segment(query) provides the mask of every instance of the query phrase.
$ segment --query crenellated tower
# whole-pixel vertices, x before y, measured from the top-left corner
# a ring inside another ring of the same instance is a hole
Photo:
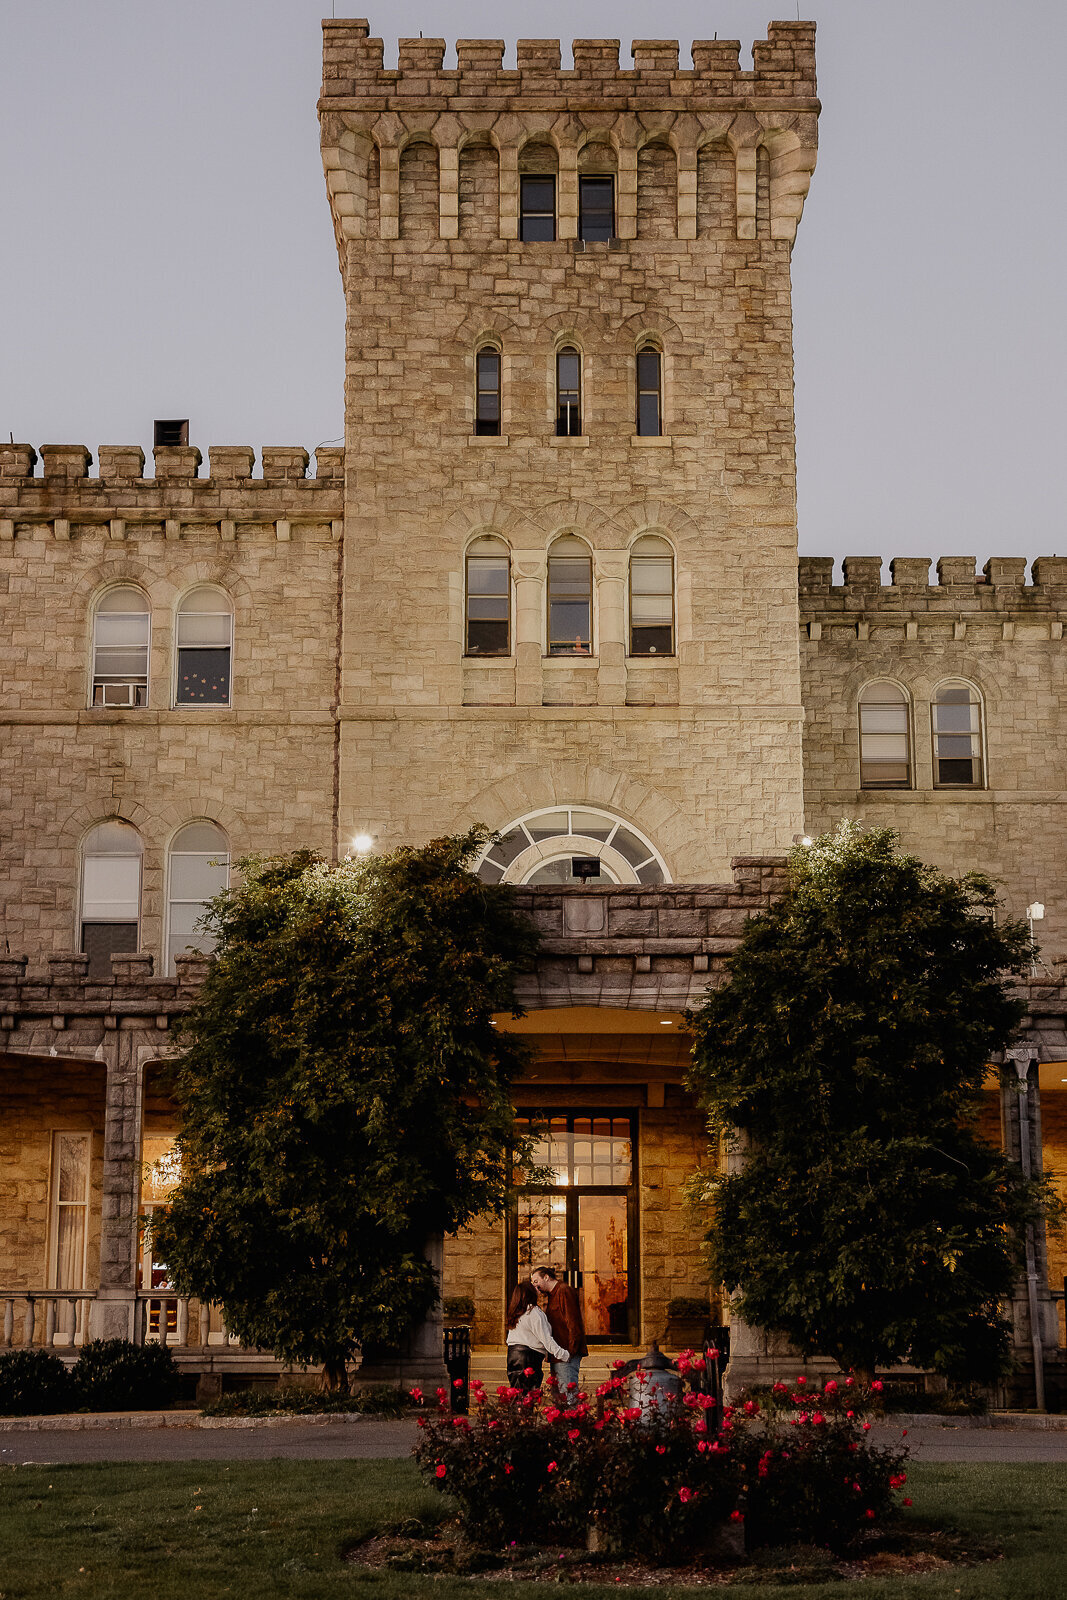
[[[814,24],[775,22],[742,72],[737,41],[697,41],[685,69],[675,41],[635,41],[632,70],[620,70],[618,40],[575,40],[572,69],[562,70],[558,40],[519,41],[515,69],[504,69],[502,41],[458,41],[458,67],[445,70],[443,40],[401,40],[396,71],[363,21],[324,21],[323,156],[347,302],[346,456],[340,828],[391,843],[482,820],[500,829],[537,813],[586,808],[522,830],[485,872],[530,880],[540,861],[593,847],[617,818],[619,852],[596,851],[617,882],[722,878],[733,855],[781,851],[803,825],[798,655],[790,254],[816,154]]]

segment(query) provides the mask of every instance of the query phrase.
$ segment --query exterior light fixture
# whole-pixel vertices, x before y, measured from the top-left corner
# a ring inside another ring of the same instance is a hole
[[[673,1022],[673,1019],[660,1019],[660,1026],[671,1026]]]
[[[811,846],[813,842],[812,838],[805,834],[793,834],[793,844],[806,848]]]
[[[1026,915],[1031,922],[1043,920],[1045,913],[1045,908],[1042,903],[1035,901],[1027,907]]]
[[[365,855],[373,849],[374,845],[374,838],[366,833],[360,833],[353,838],[352,845],[355,852],[360,855]]]

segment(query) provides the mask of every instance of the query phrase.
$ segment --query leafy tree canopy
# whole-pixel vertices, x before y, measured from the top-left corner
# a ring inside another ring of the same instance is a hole
[[[786,1335],[805,1355],[827,1355],[864,1374],[904,1357],[957,1378],[988,1380],[1010,1364],[1010,1329],[1000,1312],[1019,1266],[1024,1227],[1039,1216],[1050,1197],[975,1132],[981,1091],[991,1054],[1008,1044],[1024,1010],[1007,980],[1026,971],[1031,949],[1026,924],[997,917],[993,882],[977,872],[954,880],[895,848],[896,834],[846,823],[791,856],[788,892],[770,911],[749,921],[729,964],[729,979],[691,1020],[696,1034],[690,1082],[708,1113],[712,1133],[749,1146],[739,1169],[697,1184],[712,1213],[708,1241],[713,1267],[747,1322]]]
[[[535,953],[537,933],[514,908],[508,888],[483,884],[468,869],[486,834],[477,828],[466,835],[334,866],[308,851],[242,860],[239,884],[212,901],[205,923],[217,940],[216,955],[198,999],[178,1027],[173,1086],[180,1109],[181,1182],[156,1230],[156,1249],[167,1260],[177,1289],[223,1306],[228,1326],[244,1340],[297,1363],[325,1363],[328,1380],[343,1384],[345,1364],[358,1344],[394,1342],[433,1305],[438,1289],[422,1248],[430,1235],[458,1230],[477,1214],[503,1207],[515,1134],[509,1087],[526,1061],[523,1041],[491,1024],[493,1012],[515,1012],[514,979]]]

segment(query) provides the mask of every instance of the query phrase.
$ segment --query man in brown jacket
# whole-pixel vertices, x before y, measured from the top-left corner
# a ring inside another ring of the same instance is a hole
[[[531,1281],[536,1289],[547,1296],[546,1312],[554,1339],[570,1353],[570,1360],[565,1363],[553,1360],[551,1364],[553,1375],[565,1395],[570,1386],[578,1387],[580,1362],[588,1353],[582,1314],[578,1295],[571,1286],[558,1280],[553,1266],[547,1265],[533,1270],[530,1275]]]

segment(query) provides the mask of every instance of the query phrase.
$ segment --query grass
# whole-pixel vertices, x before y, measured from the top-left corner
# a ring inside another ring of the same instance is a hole
[[[339,1561],[344,1547],[375,1529],[406,1517],[439,1517],[445,1502],[422,1484],[408,1461],[314,1462],[272,1461],[257,1463],[123,1464],[0,1468],[0,1600],[99,1600],[149,1596],[154,1600],[221,1600],[225,1595],[286,1600],[479,1600],[516,1592],[511,1586],[398,1573],[365,1575]],[[878,1600],[1062,1600],[1067,1594],[1067,1464],[913,1465],[909,1481],[916,1515],[932,1523],[945,1521],[1003,1544],[1006,1559],[986,1566],[912,1578],[864,1582],[862,1595]],[[842,1600],[857,1588],[836,1582],[803,1587],[804,1600]],[[621,1590],[631,1600],[658,1600],[716,1592],[655,1588]],[[797,1588],[774,1586],[727,1590],[767,1600],[797,1596]],[[594,1600],[621,1593],[613,1583],[570,1591]],[[526,1600],[562,1592],[553,1584],[524,1585],[518,1593]]]

